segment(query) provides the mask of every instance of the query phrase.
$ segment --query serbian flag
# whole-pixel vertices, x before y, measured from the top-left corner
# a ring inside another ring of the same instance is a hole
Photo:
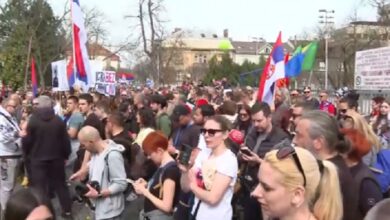
[[[123,72],[118,74],[120,79],[129,81],[134,80],[134,75],[130,73],[125,73]]]
[[[73,57],[71,57],[67,65],[66,70],[68,83],[69,87],[73,87],[73,86],[75,82],[75,75],[73,69],[74,66]]]
[[[87,35],[86,30],[84,24],[84,16],[80,7],[79,0],[72,0],[72,12],[73,34],[73,40],[74,56],[76,71],[76,78],[85,83],[84,88],[88,89],[87,84],[88,86],[88,75],[90,75],[90,68],[88,52],[86,47],[87,41]]]
[[[31,58],[31,77],[32,89],[33,95],[35,98],[38,92],[37,91],[38,86],[37,83],[36,75],[35,62],[34,58]]]
[[[283,87],[287,88],[289,85],[289,78],[287,76],[287,72],[285,75],[285,78],[281,79],[278,80],[276,84],[277,86],[277,88],[285,88]],[[288,60],[289,62],[289,58],[290,56],[288,52],[285,57],[285,60],[284,61],[287,66],[287,64]]]
[[[268,58],[259,83],[258,98],[257,96],[258,101],[267,103],[270,105],[273,105],[275,84],[277,80],[285,78],[285,74],[284,51],[282,42],[281,37],[281,32],[280,32],[271,52],[270,56]]]

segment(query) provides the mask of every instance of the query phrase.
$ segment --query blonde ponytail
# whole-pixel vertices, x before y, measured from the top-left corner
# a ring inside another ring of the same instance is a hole
[[[337,169],[334,164],[328,161],[322,161],[323,167],[323,171],[320,183],[317,189],[318,197],[314,204],[313,209],[314,214],[318,220],[338,220],[342,219],[343,213],[343,206],[340,187],[339,179]]]

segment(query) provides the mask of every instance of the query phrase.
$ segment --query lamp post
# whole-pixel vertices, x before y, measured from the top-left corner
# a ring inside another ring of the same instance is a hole
[[[325,34],[324,39],[325,37],[325,90],[328,90],[328,51],[329,25],[334,23],[332,19],[334,19],[334,17],[332,16],[330,16],[336,12],[333,10],[320,9],[319,11],[320,15],[319,17],[320,19],[319,23],[324,25]]]

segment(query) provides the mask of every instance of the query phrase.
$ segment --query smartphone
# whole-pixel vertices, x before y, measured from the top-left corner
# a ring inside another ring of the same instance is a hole
[[[135,183],[135,181],[131,179],[126,179],[127,182],[133,184]]]
[[[246,148],[241,149],[239,150],[244,154],[248,156],[252,156],[252,151]]]

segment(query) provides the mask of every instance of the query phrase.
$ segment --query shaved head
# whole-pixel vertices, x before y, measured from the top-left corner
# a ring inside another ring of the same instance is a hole
[[[100,141],[101,139],[100,135],[97,129],[91,126],[85,126],[80,130],[78,134],[78,138],[80,141],[81,142],[89,142],[89,141],[93,142]]]

